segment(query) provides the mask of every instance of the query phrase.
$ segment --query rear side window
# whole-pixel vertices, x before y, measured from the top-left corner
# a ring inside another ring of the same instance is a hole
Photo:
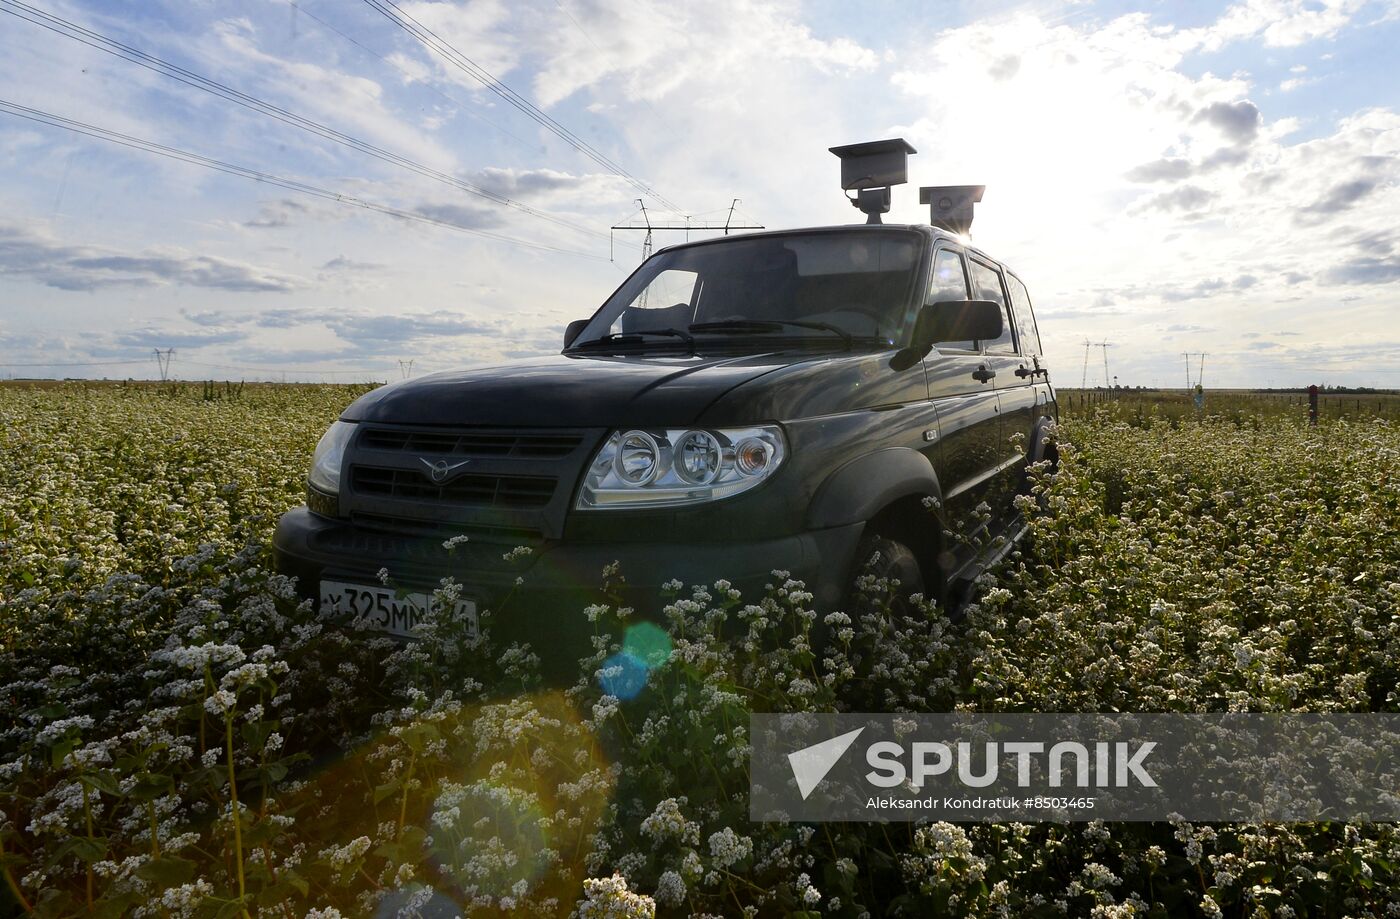
[[[967,278],[962,258],[956,251],[944,249],[938,251],[935,256],[927,303],[934,303],[947,300],[968,300]],[[937,347],[941,350],[976,350],[975,342],[970,341],[938,342]]]
[[[971,275],[977,299],[992,301],[997,303],[1001,306],[1003,317],[1003,327],[1002,334],[997,340],[985,342],[985,351],[989,353],[1014,353],[1011,320],[1006,297],[1001,284],[1000,273],[995,269],[974,260],[971,264]]]
[[[1021,353],[1029,355],[1039,355],[1043,353],[1027,289],[1019,279],[1008,273],[1005,277],[1010,293],[1013,313],[1015,317],[1019,337]]]

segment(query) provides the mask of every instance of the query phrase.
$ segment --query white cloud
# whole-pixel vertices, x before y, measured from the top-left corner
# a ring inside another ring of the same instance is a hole
[[[878,54],[847,38],[820,39],[798,20],[800,8],[790,3],[769,3],[735,0],[698,6],[656,4],[643,7],[617,0],[593,0],[569,5],[571,19],[543,33],[550,48],[533,84],[540,103],[549,106],[609,78],[617,78],[631,99],[660,100],[685,83],[742,79],[754,63],[767,58],[829,74],[872,71],[880,64]]]
[[[304,280],[237,261],[171,247],[157,247],[125,251],[96,246],[59,242],[51,234],[14,225],[0,225],[0,277],[25,279],[49,287],[70,291],[94,291],[112,288],[147,287],[171,285],[248,293],[287,293],[307,287]]]
[[[1333,37],[1359,13],[1371,0],[1245,0],[1230,7],[1218,21],[1208,27],[1182,32],[1205,50],[1217,50],[1228,43],[1260,35],[1265,45],[1275,47],[1292,47],[1317,39]]]
[[[412,0],[401,8],[693,214],[720,216],[734,195],[771,227],[856,220],[837,189],[828,145],[903,134],[917,146],[911,185],[986,182],[974,236],[1030,281],[1053,357],[1077,370],[1084,335],[1119,341],[1114,360],[1145,374],[1168,352],[1199,348],[1251,368],[1244,338],[1340,354],[1394,314],[1398,239],[1394,231],[1400,116],[1386,108],[1338,116],[1295,107],[1317,94],[1278,95],[1239,67],[1265,49],[1337,40],[1337,61],[1346,61],[1345,35],[1375,4],[1244,0],[1202,27],[1174,28],[1171,8],[1096,21],[1091,5],[1056,19],[1025,10],[965,24],[957,7],[931,7],[876,43],[844,34],[837,16],[813,23],[797,0],[729,0],[704,6],[588,0],[535,4]],[[623,278],[619,269],[511,249],[429,227],[404,223],[156,163],[178,181],[131,179],[138,158],[0,125],[0,153],[20,166],[4,188],[16,214],[53,216],[51,237],[22,245],[69,287],[102,284],[81,316],[97,326],[249,335],[226,343],[251,363],[376,353],[456,364],[555,347],[564,321],[586,314]],[[492,190],[601,231],[631,210],[637,191],[557,140],[367,8],[325,10],[372,54],[270,3],[249,8],[247,21],[209,21],[159,42],[164,57],[192,49],[200,71]],[[32,92],[48,107],[164,142],[185,144],[372,199],[551,244],[607,253],[602,241],[463,195],[76,48],[27,49],[10,34],[0,36],[0,96]],[[30,264],[4,282],[49,304],[74,304]],[[926,220],[913,187],[897,190],[893,220]],[[270,312],[248,293],[298,284],[296,300]],[[1284,94],[1315,74],[1295,63],[1278,88]],[[96,23],[128,38],[118,21]],[[1378,88],[1371,103],[1393,105]]]
[[[390,108],[380,82],[347,72],[342,68],[283,58],[259,48],[257,31],[244,20],[226,20],[214,26],[209,51],[246,78],[292,102],[284,107],[309,118],[441,170],[450,170],[456,167],[456,156],[438,141]]]

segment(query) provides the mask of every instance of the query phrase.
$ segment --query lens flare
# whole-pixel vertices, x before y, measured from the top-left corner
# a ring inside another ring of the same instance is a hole
[[[624,639],[623,652],[640,660],[650,670],[664,665],[671,655],[672,645],[669,635],[659,626],[650,622],[641,622],[627,627]]]
[[[603,692],[622,700],[634,699],[645,686],[649,673],[649,668],[643,660],[627,652],[620,652],[607,659],[599,673],[600,684]]]

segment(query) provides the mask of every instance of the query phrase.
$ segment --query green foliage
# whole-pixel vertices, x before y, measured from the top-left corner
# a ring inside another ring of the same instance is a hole
[[[1059,476],[1033,473],[1029,537],[983,585],[966,618],[954,624],[936,610],[901,621],[883,603],[891,585],[866,577],[860,611],[826,616],[832,644],[813,653],[811,594],[778,571],[764,598],[742,598],[726,584],[670,587],[660,631],[607,599],[616,570],[601,572],[597,604],[571,614],[592,620],[595,638],[571,688],[542,687],[529,648],[480,642],[450,612],[461,586],[445,580],[423,638],[412,645],[318,622],[285,579],[270,574],[265,544],[278,514],[297,503],[314,441],[356,391],[331,387],[252,387],[226,399],[155,387],[0,388],[0,867],[12,904],[42,916],[319,916],[501,911],[589,916],[710,915],[1385,916],[1400,912],[1400,839],[1393,825],[984,824],[786,826],[747,819],[749,711],[1396,711],[1400,647],[1400,452],[1393,426],[1335,421],[1315,430],[1283,419],[1163,418],[1115,406],[1065,422]],[[626,646],[658,664],[637,699],[605,696],[598,677]]]

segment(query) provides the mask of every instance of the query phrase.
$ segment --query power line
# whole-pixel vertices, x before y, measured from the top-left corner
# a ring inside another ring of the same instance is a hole
[[[602,232],[585,225],[540,211],[528,205],[350,135],[152,55],[18,0],[0,0],[0,11],[87,46],[111,55],[314,135],[492,202],[597,238],[602,238]]]
[[[424,87],[459,109],[462,113],[491,127],[515,141],[523,147],[532,150],[536,149],[537,145],[525,140],[501,125],[472,110],[471,106],[430,83],[424,82]],[[398,69],[391,61],[353,37],[310,11],[293,0],[285,0],[295,10],[364,52],[392,68]]]
[[[527,98],[512,89],[402,9],[392,0],[363,0],[367,5],[379,12],[392,23],[405,31],[421,44],[487,88],[520,112],[610,172],[626,180],[640,191],[677,213],[682,213],[681,208],[569,130],[539,108]]]
[[[142,364],[149,364],[150,357],[137,360],[93,361],[73,362],[50,361],[36,362],[12,362],[0,361],[0,366],[7,367],[66,367],[89,366],[108,366]]]
[[[616,66],[605,49],[597,43],[575,16],[570,12],[561,0],[554,0],[555,5],[560,11],[572,24],[576,30],[613,69],[621,71],[621,68]],[[648,100],[643,96],[638,96],[638,101],[655,117],[660,121],[660,115]]]
[[[733,216],[740,199],[733,198],[726,219],[722,224],[716,221],[698,219],[701,215],[683,215],[683,221],[653,221],[642,199],[635,199],[643,223],[639,225],[629,222],[636,219],[636,214],[626,222],[613,225],[610,229],[614,231],[644,231],[645,235],[642,247],[642,257],[644,262],[651,254],[653,249],[653,234],[657,231],[683,231],[687,242],[691,231],[706,231],[723,230],[726,237],[732,229],[766,229],[762,224],[733,224]]]
[[[538,250],[572,255],[593,260],[606,261],[604,257],[586,252],[538,243],[463,225],[369,201],[299,181],[262,172],[138,138],[0,99],[0,112],[190,164],[272,185],[291,191],[408,220],[455,230],[498,242]]]

